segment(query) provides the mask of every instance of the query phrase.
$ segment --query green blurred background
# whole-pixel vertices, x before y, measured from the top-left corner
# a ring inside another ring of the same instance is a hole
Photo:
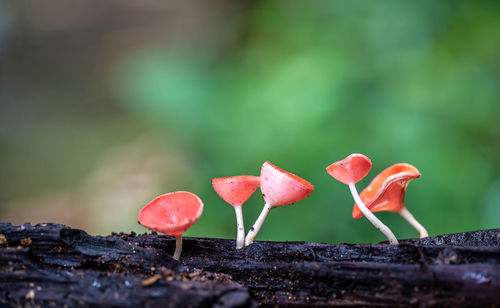
[[[192,236],[234,238],[236,232],[234,210],[214,193],[210,178],[245,174],[258,175],[263,162],[267,160],[314,183],[315,189],[311,196],[294,205],[272,210],[257,239],[341,243],[378,242],[385,238],[364,219],[351,219],[353,202],[347,187],[326,174],[324,167],[356,151],[372,158],[373,169],[357,187],[361,191],[377,173],[396,162],[412,163],[423,175],[409,184],[406,199],[407,207],[433,235],[500,226],[500,1],[135,1],[0,1],[0,220],[16,223],[61,222],[99,235],[117,231],[146,231],[135,222],[138,210],[158,194],[184,189],[198,194],[206,204],[202,217],[185,235]],[[393,213],[378,214],[400,239],[418,235],[402,218]],[[264,204],[258,192],[243,206],[246,228],[254,222]]]

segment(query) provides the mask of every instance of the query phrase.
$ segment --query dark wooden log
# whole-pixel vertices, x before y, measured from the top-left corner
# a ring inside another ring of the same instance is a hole
[[[99,306],[235,307],[270,306],[311,307],[339,305],[344,306],[494,306],[500,304],[500,229],[478,231],[446,235],[425,239],[405,240],[395,247],[386,243],[359,245],[335,245],[301,242],[257,242],[246,248],[236,251],[234,240],[195,238],[186,238],[180,263],[170,257],[174,249],[174,240],[171,236],[151,234],[114,234],[106,237],[90,236],[83,231],[56,224],[49,224],[13,226],[7,223],[0,223],[0,304],[7,306]]]
[[[49,224],[13,226],[3,223],[0,227],[0,234],[4,236],[3,246],[0,250],[0,304],[4,306],[51,306],[55,307],[96,306],[135,307],[141,306],[156,307],[248,307],[256,306],[245,287],[232,281],[231,277],[218,273],[210,273],[186,267],[174,260],[164,250],[140,247],[134,240],[126,241],[117,236],[103,237],[93,237],[80,230],[71,229],[63,225]]]

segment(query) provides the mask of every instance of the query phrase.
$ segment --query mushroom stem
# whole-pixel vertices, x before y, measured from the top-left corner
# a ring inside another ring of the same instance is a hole
[[[234,208],[236,216],[237,224],[237,232],[236,249],[240,249],[244,247],[245,245],[245,235],[243,218],[241,205],[235,205]]]
[[[354,183],[349,183],[348,185],[350,189],[352,195],[358,207],[367,219],[380,231],[384,234],[392,245],[397,245],[398,241],[390,229],[377,218],[365,205],[361,199],[358,193]]]
[[[272,207],[270,204],[266,203],[262,211],[252,227],[250,229],[245,239],[245,246],[249,246],[253,243],[255,238],[260,230],[266,218],[270,211],[271,211]]]
[[[420,224],[408,210],[407,210],[405,206],[399,213],[402,217],[406,220],[419,232],[420,236],[420,238],[423,238],[428,237],[428,233],[426,229]]]
[[[177,235],[175,236],[176,240],[176,246],[173,257],[175,260],[179,260],[182,250],[182,233],[181,235]]]

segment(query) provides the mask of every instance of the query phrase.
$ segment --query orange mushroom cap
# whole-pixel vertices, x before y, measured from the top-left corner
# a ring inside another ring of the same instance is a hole
[[[355,153],[348,156],[344,159],[336,162],[328,166],[326,169],[329,174],[336,179],[341,182],[348,185],[350,183],[357,183],[367,175],[371,168],[372,164],[370,159],[366,156],[362,154],[357,154]]]
[[[152,230],[174,236],[180,235],[192,226],[198,219],[201,215],[204,207],[200,198],[192,193],[184,191],[178,191],[158,196],[141,209],[138,215],[138,220],[140,224]]]
[[[281,206],[291,204],[299,201],[310,195],[314,188],[312,184],[296,175],[283,170],[272,164],[267,160],[262,166],[260,175],[261,189],[265,202],[273,207]]]
[[[374,178],[370,184],[360,193],[360,197],[370,211],[373,212],[385,211],[398,212],[405,207],[405,194],[408,183],[412,180],[420,177],[420,172],[412,165],[404,163],[399,163],[391,166],[384,170]],[[354,219],[361,218],[363,214],[355,203],[352,214]]]
[[[220,178],[216,178],[212,179],[212,184],[215,190],[220,197],[228,203],[233,206],[240,206],[248,200],[248,199],[255,191],[260,185],[259,177],[255,176],[244,175],[242,176],[236,176]]]

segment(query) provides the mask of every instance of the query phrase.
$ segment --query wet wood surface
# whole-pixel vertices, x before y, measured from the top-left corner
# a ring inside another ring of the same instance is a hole
[[[0,223],[0,306],[58,307],[62,306],[171,307],[246,307],[269,306],[298,307],[357,306],[491,306],[500,305],[500,229],[486,230],[446,235],[424,239],[405,240],[395,247],[386,243],[357,245],[334,245],[304,242],[259,242],[238,251],[234,247],[234,240],[202,238],[185,238],[183,252],[179,263],[171,258],[175,243],[174,237],[152,234],[114,234],[105,237],[91,236],[83,231],[56,224],[47,224],[14,226],[8,223]]]

